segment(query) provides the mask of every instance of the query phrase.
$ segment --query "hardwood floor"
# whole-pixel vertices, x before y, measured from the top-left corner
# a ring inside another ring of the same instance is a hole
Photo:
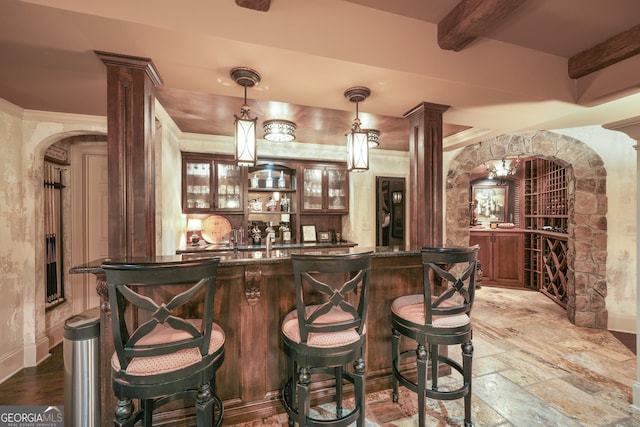
[[[63,345],[59,344],[51,350],[51,355],[36,367],[32,367],[26,368],[17,373],[0,385],[0,404],[5,405],[14,405],[18,406],[27,405],[64,405],[64,374]]]
[[[623,346],[607,344],[606,333],[565,324],[567,336],[566,346],[557,339],[549,336],[549,342],[542,342],[550,335],[547,331],[538,336],[536,330],[548,331],[548,326],[560,324],[563,315],[556,305],[537,293],[500,290],[484,286],[479,294],[475,310],[477,325],[474,343],[477,353],[474,357],[474,383],[479,382],[474,388],[474,405],[478,405],[476,425],[485,426],[524,425],[510,415],[505,415],[498,421],[489,422],[481,417],[494,410],[503,414],[509,412],[504,407],[518,408],[518,400],[502,399],[502,405],[487,403],[489,398],[481,393],[483,377],[497,369],[510,379],[518,378],[525,383],[516,391],[528,392],[536,386],[523,380],[532,374],[532,365],[541,360],[549,360],[537,369],[549,368],[549,364],[563,366],[562,375],[570,373],[569,382],[580,385],[591,384],[588,390],[607,389],[613,384],[621,383],[616,372],[606,371],[617,366],[613,362],[601,364],[596,360],[606,353],[621,366],[627,347],[634,355],[636,351],[636,334],[610,332]],[[63,347],[61,343],[52,349],[51,356],[37,367],[25,368],[0,385],[0,405],[64,405],[64,380]],[[412,393],[402,392],[403,399],[408,399],[400,405],[392,403],[388,392],[368,394],[367,417],[376,421],[375,425],[389,427],[413,425],[413,419],[407,417],[415,410]],[[554,400],[544,401],[542,410],[551,406],[562,408],[566,414],[572,414],[571,406],[558,400],[559,393],[540,393],[554,396]],[[286,417],[276,416],[271,419],[259,420],[243,426],[286,426]],[[620,388],[625,396],[619,406],[630,403],[631,393],[630,387],[625,385]],[[567,351],[567,361],[555,353],[545,353],[552,346],[558,346],[558,352]],[[443,425],[460,425],[448,415]],[[585,359],[584,366],[579,369],[578,348]],[[640,422],[640,415],[634,420],[631,416],[622,422]],[[502,295],[510,298],[498,305],[498,298]],[[523,357],[530,362],[519,365],[517,360]],[[592,402],[598,400],[599,392],[590,396]],[[531,407],[531,396],[527,393],[527,406]],[[593,366],[595,372],[587,371],[585,366]],[[554,388],[554,379],[545,380]],[[456,408],[448,408],[449,414],[456,412]],[[529,338],[538,344],[529,346]],[[529,321],[537,326],[530,330]],[[631,363],[635,366],[635,359],[623,363]],[[585,412],[583,403],[579,412]],[[486,354],[492,349],[496,354]],[[636,376],[627,370],[627,375]],[[586,422],[577,425],[592,425]],[[513,385],[500,383],[504,387]],[[536,382],[546,382],[538,378]],[[516,303],[522,306],[514,308]],[[591,382],[598,382],[597,387]]]

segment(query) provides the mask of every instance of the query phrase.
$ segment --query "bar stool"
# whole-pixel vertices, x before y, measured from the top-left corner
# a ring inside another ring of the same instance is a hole
[[[287,379],[282,393],[284,405],[289,417],[289,425],[296,423],[300,426],[328,426],[337,427],[346,426],[356,421],[359,427],[364,426],[365,410],[365,366],[364,357],[366,338],[366,319],[371,258],[371,252],[359,254],[339,255],[291,255],[295,285],[296,308],[285,317],[282,323],[283,348],[287,356]],[[316,418],[311,412],[311,380],[318,377],[326,385],[327,377],[318,374],[330,374],[335,380],[335,400],[336,410],[331,419]],[[351,410],[343,408],[343,381],[353,384],[355,405]],[[352,372],[344,366],[353,363]]]
[[[216,273],[220,258],[182,262],[143,263],[109,262],[102,265],[107,281],[115,351],[111,359],[113,392],[119,400],[114,416],[114,426],[132,426],[141,419],[144,426],[152,426],[153,411],[166,403],[185,398],[195,399],[197,427],[220,426],[223,416],[222,402],[215,393],[215,373],[224,360],[225,333],[213,320]],[[133,399],[139,399],[138,409],[134,409]],[[216,420],[214,406],[219,414]],[[195,315],[203,317],[194,320]]]
[[[392,348],[393,370],[393,401],[398,403],[399,383],[418,395],[419,427],[425,426],[425,398],[444,400],[454,400],[464,397],[464,426],[472,426],[471,415],[472,358],[473,354],[471,313],[475,292],[476,268],[478,246],[460,248],[425,248],[421,249],[423,268],[423,293],[398,297],[392,303]],[[462,364],[439,352],[439,346],[451,346],[460,344],[462,353]],[[454,383],[439,388],[438,377],[440,368],[449,369],[455,378]],[[401,335],[417,343],[417,349],[401,351]],[[433,295],[434,283],[442,282],[445,288],[440,295]],[[417,371],[416,381],[409,377]],[[431,369],[429,374],[428,363]]]

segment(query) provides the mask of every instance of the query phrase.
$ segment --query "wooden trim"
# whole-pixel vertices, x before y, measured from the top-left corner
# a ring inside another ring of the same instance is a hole
[[[571,57],[568,61],[568,74],[570,78],[577,79],[636,55],[640,53],[640,23],[632,28]]]
[[[238,6],[258,11],[266,12],[270,9],[271,0],[234,0]]]
[[[438,43],[441,49],[459,51],[478,37],[488,35],[497,27],[526,0],[463,0],[438,23]]]

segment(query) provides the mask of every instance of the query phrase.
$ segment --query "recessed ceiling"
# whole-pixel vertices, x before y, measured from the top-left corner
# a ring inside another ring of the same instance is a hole
[[[595,125],[637,116],[640,86],[640,58],[634,57],[580,79],[569,79],[567,72],[568,58],[639,23],[640,3],[636,0],[527,0],[486,37],[479,37],[458,53],[438,48],[437,23],[459,3],[451,0],[326,0],[320,1],[272,0],[268,13],[239,7],[232,1],[195,1],[190,3],[113,0],[106,2],[79,2],[75,0],[4,0],[0,26],[0,97],[25,109],[106,116],[106,71],[94,50],[151,58],[164,81],[157,89],[157,98],[183,132],[232,135],[233,114],[238,114],[244,91],[228,77],[231,67],[246,66],[259,70],[263,81],[248,90],[249,105],[260,121],[279,117],[297,122],[297,141],[341,145],[355,115],[354,106],[342,96],[346,88],[360,85],[369,87],[373,94],[359,106],[364,126],[381,130],[381,149],[408,150],[408,124],[402,115],[423,101],[451,106],[444,115],[445,144],[450,147],[513,131]]]

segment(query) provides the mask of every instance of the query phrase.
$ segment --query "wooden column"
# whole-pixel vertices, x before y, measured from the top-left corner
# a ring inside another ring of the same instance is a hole
[[[439,247],[443,245],[443,141],[443,114],[450,106],[423,102],[408,112],[403,116],[409,119],[411,129],[410,136],[410,200],[410,229],[409,244],[411,248],[418,248],[424,246]]]
[[[109,243],[109,257],[138,256],[155,256],[155,168],[153,139],[155,127],[154,94],[153,88],[163,83],[151,59],[95,51],[97,55],[107,67],[107,93],[109,194],[108,199],[109,208],[108,219]]]

